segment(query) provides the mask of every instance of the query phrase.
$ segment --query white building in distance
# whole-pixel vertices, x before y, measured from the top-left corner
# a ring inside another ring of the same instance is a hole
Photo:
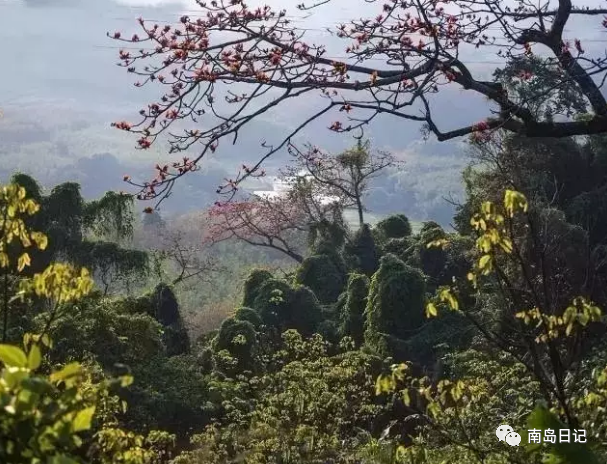
[[[272,182],[272,190],[259,190],[253,191],[253,195],[259,198],[269,200],[285,198],[297,182],[298,179],[304,178],[307,180],[312,180],[312,175],[307,175],[304,171],[300,171],[296,176],[280,178],[276,176],[270,178]],[[316,199],[321,205],[325,206],[334,203],[336,203],[340,201],[339,197],[335,196],[318,195]]]

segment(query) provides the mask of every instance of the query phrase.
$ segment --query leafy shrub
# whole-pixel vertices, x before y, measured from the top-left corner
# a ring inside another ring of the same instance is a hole
[[[383,240],[398,238],[402,238],[410,236],[412,232],[412,228],[408,219],[404,214],[394,214],[396,215],[391,215],[377,223],[375,229]]]
[[[357,230],[351,242],[346,247],[346,252],[355,258],[356,268],[361,273],[371,276],[377,269],[378,265],[379,254],[375,244],[375,241],[368,224],[363,224],[359,230]]]
[[[295,329],[306,335],[313,333],[316,329],[320,319],[321,309],[317,298],[309,288],[302,286],[294,287],[284,280],[276,279],[271,279],[264,282],[259,289],[253,306],[259,313],[265,325],[277,328],[280,333],[288,329]]]
[[[255,348],[257,344],[255,327],[250,322],[246,321],[238,320],[234,318],[227,318],[221,325],[215,343],[215,350],[218,351],[226,350],[234,357],[238,360],[240,366],[250,366],[255,354]]]
[[[341,309],[340,320],[340,336],[350,336],[359,347],[363,342],[364,338],[364,333],[365,317],[364,312],[366,307],[370,281],[367,276],[360,274],[351,274],[347,286],[345,303]]]
[[[255,300],[257,297],[257,293],[264,282],[268,280],[273,278],[272,274],[268,271],[263,269],[254,269],[249,275],[245,281],[244,286],[243,299],[242,306],[247,307],[253,307]]]
[[[393,354],[398,344],[398,339],[402,340],[412,336],[421,325],[423,321],[426,286],[423,274],[418,270],[406,264],[393,255],[389,254],[382,258],[379,270],[372,276],[366,309],[367,320],[366,318],[365,343],[375,351],[386,354]]]
[[[329,304],[335,302],[342,291],[346,279],[343,269],[337,266],[331,256],[326,254],[321,254],[308,257],[302,263],[297,270],[296,277],[297,282],[310,288],[322,304]]]
[[[241,321],[246,321],[252,324],[255,329],[258,329],[263,323],[263,322],[260,316],[254,309],[246,307],[241,307],[236,310],[234,315],[234,319]]]

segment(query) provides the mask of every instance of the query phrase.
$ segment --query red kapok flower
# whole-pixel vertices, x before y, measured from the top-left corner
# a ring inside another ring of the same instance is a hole
[[[342,123],[338,121],[336,121],[332,123],[332,125],[328,128],[333,131],[338,131],[342,129]]]
[[[150,147],[151,145],[151,144],[150,140],[144,137],[138,140],[138,143],[141,148],[146,149]]]

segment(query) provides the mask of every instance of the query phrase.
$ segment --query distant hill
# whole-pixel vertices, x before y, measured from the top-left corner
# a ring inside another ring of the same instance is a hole
[[[16,170],[35,176],[46,187],[69,180],[83,183],[83,193],[87,198],[98,196],[107,190],[122,190],[128,188],[121,179],[127,174],[136,180],[143,181],[153,176],[154,163],[171,162],[166,143],[160,143],[148,151],[135,150],[135,136],[110,127],[112,112],[106,107],[88,112],[69,101],[43,100],[37,103],[28,99],[20,105],[11,104],[3,108],[4,116],[0,123],[0,177],[5,180]],[[380,214],[403,212],[409,216],[423,220],[430,218],[445,224],[452,218],[453,207],[443,199],[451,196],[462,197],[461,173],[467,161],[459,145],[414,141],[407,147],[393,152],[405,162],[403,169],[389,174],[375,181],[366,200],[369,209]],[[261,130],[272,131],[270,124],[258,121],[242,134],[237,145],[224,144],[214,156],[201,162],[202,169],[179,180],[172,197],[162,204],[167,213],[181,213],[205,207],[217,200],[215,190],[228,178],[233,178],[242,164],[251,162],[264,152],[260,145]],[[268,173],[275,173],[291,159],[284,153],[280,153],[268,160],[265,166]],[[248,189],[260,189],[259,184],[252,183]],[[379,139],[377,148],[383,148]]]
[[[139,109],[158,98],[161,90],[157,87],[133,88],[133,78],[116,65],[119,45],[107,38],[105,34],[115,30],[131,31],[137,27],[135,18],[177,18],[180,6],[130,8],[116,3],[87,0],[27,0],[1,3],[0,8],[0,39],[5,43],[18,43],[19,47],[8,47],[2,61],[6,70],[0,92],[0,108],[5,116],[0,121],[0,177],[4,180],[17,170],[33,175],[47,188],[66,180],[82,182],[85,196],[96,196],[105,190],[126,188],[121,178],[126,174],[137,180],[149,180],[155,163],[171,162],[166,141],[162,141],[147,151],[135,150],[136,137],[109,127],[112,121],[137,119]],[[378,214],[401,212],[420,220],[431,218],[445,224],[450,220],[454,209],[443,197],[462,196],[461,171],[467,162],[459,142],[440,143],[420,140],[420,126],[409,121],[382,116],[365,131],[376,148],[389,150],[402,156],[406,162],[405,171],[391,174],[377,181],[367,199],[368,208]],[[227,178],[233,178],[242,163],[252,163],[266,152],[260,143],[277,144],[316,103],[308,99],[291,103],[280,112],[265,114],[240,132],[236,146],[225,140],[213,157],[203,161],[201,171],[181,179],[172,196],[162,206],[166,213],[180,213],[203,208],[216,200],[215,189]],[[436,112],[440,125],[446,130],[459,124],[462,118],[473,121],[485,112],[485,103],[462,93],[445,88],[442,108],[438,99]],[[353,145],[353,138],[328,132],[329,119],[317,120],[297,136],[296,144],[311,142],[334,152]],[[266,160],[265,169],[272,174],[290,161],[285,149]],[[28,34],[23,34],[22,24],[28,24]],[[195,147],[188,155],[195,156],[199,147]]]

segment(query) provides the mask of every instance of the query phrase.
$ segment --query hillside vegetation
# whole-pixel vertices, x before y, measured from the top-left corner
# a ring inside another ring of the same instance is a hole
[[[567,0],[512,9],[488,0],[441,4],[433,0],[358,2],[361,12],[375,7],[377,15],[335,28],[335,39],[347,41],[347,62],[331,59],[325,47],[303,39],[307,29],[293,24],[287,13],[237,0],[198,2],[199,16],[183,16],[176,25],[139,20],[139,34],[107,33],[122,46],[118,55],[128,74],[164,90],[139,113],[141,121],[114,120],[112,137],[101,119],[89,122],[59,105],[52,115],[4,108],[0,128],[3,183],[0,187],[0,464],[599,464],[607,462],[607,102],[602,90],[607,64],[580,40],[566,42],[574,17],[594,18],[605,11],[572,6]],[[467,126],[447,112],[437,119],[434,104],[447,86],[458,86],[490,103],[488,118]],[[450,145],[422,158],[423,150],[390,150],[382,136],[401,126],[403,135],[415,122],[438,141],[459,140],[468,158],[453,156]],[[281,144],[254,145],[251,133],[270,122],[272,109],[289,106],[289,118],[266,127],[290,130]],[[470,50],[479,55],[487,47],[498,47],[503,65],[483,80],[467,66]],[[303,127],[315,124],[334,132],[347,149],[332,150],[318,140],[301,140]],[[265,196],[251,191],[268,189],[275,174],[286,188]],[[327,0],[296,7],[306,12],[335,3]],[[155,156],[149,180],[142,164]],[[377,124],[379,114],[398,123]],[[370,138],[364,129],[373,123],[377,129]],[[302,112],[319,104],[311,118]],[[459,187],[462,195],[444,198]]]

